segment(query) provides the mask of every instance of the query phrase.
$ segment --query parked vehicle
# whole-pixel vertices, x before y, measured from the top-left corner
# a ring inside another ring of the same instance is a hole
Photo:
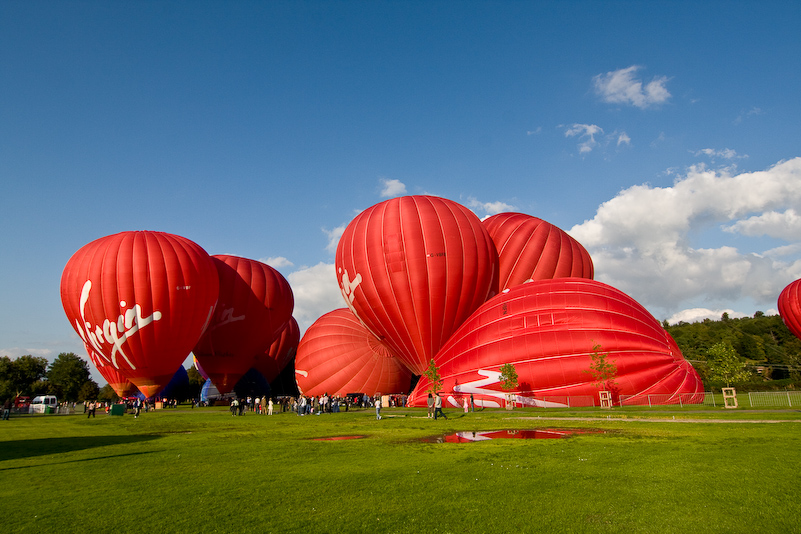
[[[54,413],[58,405],[57,397],[52,395],[46,395],[44,396],[36,396],[31,403],[30,408],[30,413]]]

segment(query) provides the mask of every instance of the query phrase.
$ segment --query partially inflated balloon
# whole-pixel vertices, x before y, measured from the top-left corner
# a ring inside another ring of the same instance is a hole
[[[801,338],[801,278],[787,285],[778,297],[778,307],[780,315],[784,323],[795,336]]]
[[[96,352],[104,366],[111,366],[133,383],[147,396],[151,396],[168,383],[201,335],[211,316],[218,294],[218,280],[212,260],[201,247],[186,238],[161,232],[136,231],[121,233],[101,238],[82,247],[68,261],[61,278],[61,299],[67,317],[86,345]]]
[[[520,213],[502,213],[487,218],[483,222],[496,246],[499,256],[499,291],[533,280],[549,279],[567,277],[593,278],[594,270],[590,255],[582,245],[562,230],[547,222],[532,216]]]
[[[281,331],[266,352],[256,357],[254,367],[268,382],[272,382],[278,377],[281,372],[292,360],[296,353],[300,337],[299,327],[297,321],[291,317],[289,321]]]
[[[270,266],[254,260],[228,255],[214,255],[212,259],[217,268],[219,279],[219,298],[213,320],[193,351],[205,371],[222,394],[232,390],[238,381],[256,362],[256,357],[264,353],[284,326],[290,320],[294,304],[291,288],[283,276]]]
[[[364,327],[350,310],[342,308],[325,314],[309,327],[299,344],[295,364],[296,380],[300,391],[307,395],[321,395],[325,393],[336,396],[359,392],[371,395],[379,394],[408,393],[411,381],[411,374],[394,355],[390,349],[379,341]]]
[[[526,403],[534,405],[564,404],[567,397],[586,397],[598,400],[599,386],[591,373],[594,353],[607,355],[605,360],[615,364],[617,371],[613,384],[608,385],[616,401],[621,396],[634,396],[629,402],[650,394],[663,394],[662,403],[679,403],[678,394],[686,395],[682,402],[700,402],[703,396],[703,384],[692,366],[684,359],[675,343],[659,322],[631,297],[612,287],[596,281],[578,278],[564,278],[531,282],[510,289],[490,300],[475,312],[455,333],[434,359],[444,382],[442,390],[455,396],[473,394],[478,405],[500,406],[506,394],[500,385],[501,366],[513,364],[518,375],[518,389]],[[422,377],[409,401],[415,405],[424,405],[429,382]]]
[[[348,225],[339,242],[336,254],[336,271],[341,291],[348,305],[369,330],[390,346],[409,368],[417,374],[424,372],[430,360],[452,333],[490,294],[497,272],[497,254],[492,241],[478,218],[468,209],[453,201],[432,196],[406,196],[385,201],[363,211]]]
[[[98,355],[88,344],[85,344],[85,348],[94,366],[112,388],[119,397],[126,398],[135,395],[138,391],[135,385],[128,380],[125,376],[112,366],[106,364],[102,356]]]

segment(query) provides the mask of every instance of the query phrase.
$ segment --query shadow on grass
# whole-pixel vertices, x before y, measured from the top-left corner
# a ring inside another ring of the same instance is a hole
[[[105,436],[83,436],[48,438],[4,441],[0,447],[0,461],[12,460],[84,450],[99,447],[147,442],[158,439],[158,435],[145,435],[123,436],[109,435]]]

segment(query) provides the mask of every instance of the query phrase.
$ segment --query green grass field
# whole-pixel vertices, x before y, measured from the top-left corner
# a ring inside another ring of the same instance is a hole
[[[384,409],[384,419],[376,422],[373,410],[300,417],[293,414],[231,416],[225,408],[179,409],[146,413],[141,417],[27,416],[0,423],[0,492],[3,532],[58,533],[161,532],[224,533],[396,532],[400,533],[655,532],[801,532],[801,413],[796,410],[651,409],[482,411],[465,415],[451,409],[448,420],[427,420],[423,409]],[[421,439],[449,432],[541,428],[597,429],[605,432],[578,434],[566,439],[530,440],[508,439],[459,444],[426,442]],[[311,438],[363,434],[363,440],[316,441]]]

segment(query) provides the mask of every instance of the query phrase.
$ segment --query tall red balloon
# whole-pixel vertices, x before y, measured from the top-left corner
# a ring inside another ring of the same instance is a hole
[[[264,378],[269,382],[273,382],[283,370],[292,360],[295,356],[300,338],[300,333],[297,321],[291,316],[289,321],[281,331],[267,350],[262,354],[256,357],[254,368],[261,373]]]
[[[786,286],[779,296],[778,301],[778,305],[779,313],[784,323],[795,336],[801,338],[801,278]]]
[[[212,260],[200,246],[186,238],[161,232],[145,231],[131,231],[100,238],[79,249],[68,261],[62,274],[60,291],[63,306],[69,320],[86,345],[98,355],[104,366],[110,366],[136,385],[143,394],[151,397],[167,384],[199,338],[211,317],[218,294],[218,281]]]
[[[518,389],[526,402],[532,405],[564,404],[567,397],[591,397],[597,402],[599,389],[590,372],[595,345],[618,367],[612,391],[615,400],[629,395],[629,403],[647,395],[662,395],[660,403],[679,403],[678,395],[690,394],[682,402],[700,402],[703,397],[703,384],[692,366],[684,359],[675,343],[659,322],[631,297],[606,284],[581,278],[536,281],[514,287],[488,301],[461,326],[434,359],[444,381],[442,390],[455,397],[472,393],[479,405],[496,406],[502,405],[505,393],[500,386],[500,367],[507,363],[515,366],[519,383]],[[429,382],[422,377],[409,401],[415,405],[424,405]]]
[[[349,309],[341,308],[325,314],[309,327],[300,342],[295,361],[296,382],[300,391],[307,395],[320,395],[327,393],[334,396],[360,392],[370,395],[381,394],[408,393],[411,382],[411,373],[394,355],[388,347],[376,339],[359,321]]]
[[[413,373],[420,374],[426,370],[429,361],[455,330],[490,295],[497,272],[497,253],[490,237],[478,218],[468,209],[453,201],[433,196],[407,196],[384,201],[360,213],[347,227],[338,244],[335,263],[339,285],[347,304],[368,329],[393,349]]]
[[[238,381],[256,362],[256,358],[267,350],[278,334],[290,319],[294,305],[292,290],[284,277],[270,266],[258,261],[229,255],[214,255],[212,259],[217,268],[219,279],[219,298],[212,322],[193,350],[195,356],[221,394],[232,390]]]
[[[549,279],[567,277],[593,278],[594,268],[590,255],[580,243],[558,227],[533,216],[520,213],[502,213],[487,218],[483,222],[496,246],[499,256],[499,291],[533,280]]]

